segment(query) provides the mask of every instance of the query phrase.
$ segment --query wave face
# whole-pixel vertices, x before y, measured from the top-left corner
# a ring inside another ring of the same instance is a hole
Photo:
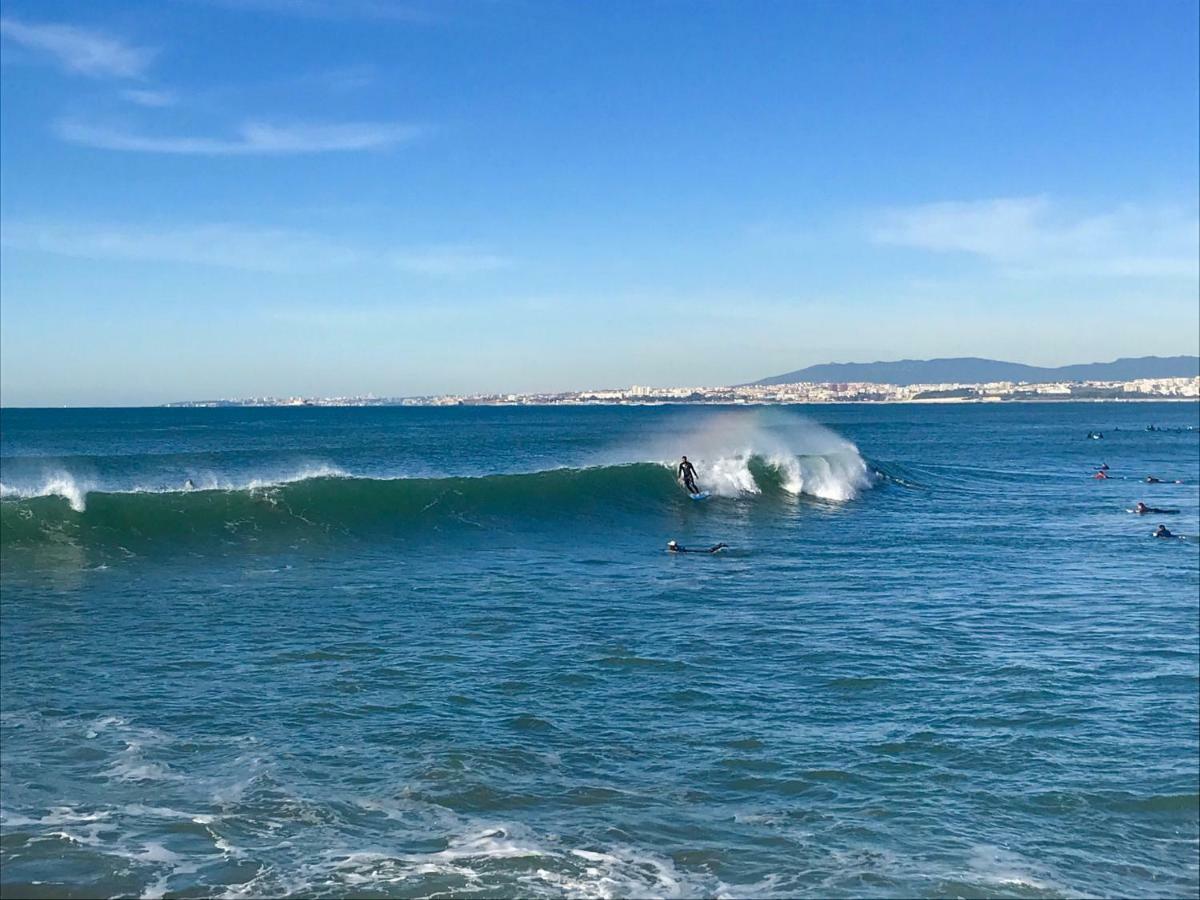
[[[514,528],[522,521],[605,522],[616,517],[685,509],[692,505],[674,474],[683,448],[697,468],[699,486],[711,494],[706,508],[753,503],[766,512],[803,497],[832,502],[852,501],[873,484],[875,476],[854,445],[833,432],[796,417],[760,410],[727,412],[696,419],[672,419],[665,426],[592,443],[594,448],[555,447],[523,458],[509,446],[501,453],[477,440],[453,448],[421,448],[405,457],[405,446],[380,442],[355,458],[345,451],[359,435],[349,433],[326,436],[323,445],[280,458],[269,444],[222,453],[153,452],[146,446],[84,457],[6,459],[0,490],[0,547],[67,545],[130,550],[207,540],[226,545],[286,541],[324,535],[410,534],[428,530]],[[507,467],[518,470],[487,473],[486,467]],[[548,466],[556,456],[569,464]]]
[[[499,520],[579,519],[660,509],[691,503],[677,483],[671,468],[661,463],[632,463],[576,469],[568,468],[522,474],[434,478],[378,478],[322,475],[286,482],[227,489],[100,491],[86,492],[68,477],[54,478],[25,495],[8,486],[0,510],[0,533],[5,547],[65,542],[94,546],[128,547],[210,538],[229,543],[325,533],[360,533],[453,527],[482,528]],[[782,460],[757,456],[716,459],[704,484],[715,496],[714,501],[794,498],[804,493],[830,500],[848,499],[871,482],[867,467],[857,455]]]

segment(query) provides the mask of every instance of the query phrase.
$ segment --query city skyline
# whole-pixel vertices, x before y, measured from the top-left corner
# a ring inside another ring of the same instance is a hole
[[[124,408],[168,407],[191,408],[234,406],[394,406],[715,403],[775,404],[779,403],[973,401],[1040,399],[1098,400],[1151,399],[1200,400],[1200,357],[1181,356],[1172,358],[1139,357],[1025,372],[1023,364],[977,358],[892,361],[848,365],[835,363],[810,367],[814,374],[837,370],[843,374],[799,378],[769,377],[753,381],[715,385],[667,385],[596,386],[567,390],[485,390],[460,393],[392,394],[371,391],[355,394],[249,394],[168,400],[160,403],[126,404]],[[909,373],[931,366],[945,377],[898,380],[883,375],[854,377],[845,371]],[[973,377],[980,364],[993,373],[1010,370],[1008,376]],[[961,366],[958,377],[950,377],[955,365]]]
[[[971,385],[953,382],[901,386],[881,383],[802,383],[767,385],[666,387],[637,386],[564,392],[506,393],[401,397],[354,396],[340,397],[253,397],[169,402],[161,406],[173,408],[266,407],[495,406],[651,405],[680,404],[756,405],[872,402],[885,403],[1039,401],[1129,401],[1200,400],[1200,376],[1192,377],[1141,379],[1125,382],[1070,382],[1027,384],[1000,382]]]
[[[72,0],[4,3],[0,76],[0,381],[5,405],[143,405],[190,396],[420,394],[586,389],[590,384],[722,384],[827,361],[979,355],[1050,365],[1139,354],[1174,355],[1200,352],[1200,118],[1200,15],[1194,3],[980,3],[563,4],[189,0],[94,5]]]

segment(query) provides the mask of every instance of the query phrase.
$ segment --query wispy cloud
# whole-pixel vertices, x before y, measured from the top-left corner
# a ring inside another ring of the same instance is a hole
[[[7,248],[39,251],[80,258],[195,264],[264,272],[303,272],[351,265],[362,261],[364,255],[354,249],[319,236],[290,230],[251,228],[227,224],[212,224],[176,227],[148,228],[123,225],[77,225],[49,222],[6,222],[0,232],[0,242]]]
[[[231,139],[197,136],[157,136],[74,119],[63,119],[56,123],[55,130],[59,137],[68,142],[101,149],[149,153],[223,156],[242,155],[278,155],[387,149],[412,140],[427,132],[426,128],[409,124],[360,122],[315,124],[276,124],[254,121],[243,123]]]
[[[1197,250],[1200,239],[1200,220],[1195,212],[1127,206],[1099,214],[1073,215],[1057,206],[1046,196],[989,199],[981,201],[935,203],[879,212],[868,224],[869,238],[878,243],[936,252],[969,254],[994,264],[1011,276],[1069,275],[1131,277],[1196,277],[1200,271]]]
[[[379,79],[379,72],[376,66],[365,64],[360,64],[322,69],[297,76],[291,80],[291,84],[301,86],[306,89],[315,88],[334,93],[346,93],[373,86]]]
[[[30,250],[87,259],[191,264],[269,273],[303,273],[357,266],[372,266],[428,277],[463,277],[487,272],[512,265],[511,259],[471,245],[437,245],[400,249],[352,243],[335,237],[288,229],[251,227],[226,223],[214,223],[152,227],[123,224],[69,223],[50,221],[6,221],[0,231],[0,244],[9,249]]]
[[[158,108],[172,106],[177,102],[178,98],[173,92],[164,90],[132,89],[120,91],[121,98],[143,107]]]
[[[393,254],[391,258],[392,264],[399,269],[417,274],[435,276],[461,276],[507,268],[513,264],[509,258],[466,245],[443,245],[417,248]]]
[[[209,4],[239,11],[271,13],[318,19],[366,19],[414,22],[430,22],[439,18],[432,11],[429,3],[422,3],[411,0],[204,0]]]
[[[29,49],[49,55],[59,66],[68,71],[95,78],[137,78],[142,76],[156,54],[157,50],[132,46],[105,33],[69,25],[46,23],[29,23],[6,17],[0,19],[0,33],[4,38]]]

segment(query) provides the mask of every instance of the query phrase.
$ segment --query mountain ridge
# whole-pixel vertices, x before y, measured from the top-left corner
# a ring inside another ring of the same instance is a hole
[[[888,362],[820,364],[747,383],[751,385],[773,385],[802,382],[825,383],[871,383],[899,385],[957,383],[966,384],[1002,381],[1037,383],[1064,381],[1124,381],[1145,378],[1192,377],[1200,375],[1200,356],[1180,356],[1168,357],[1148,356],[1117,359],[1111,362],[1076,364],[1057,367],[1043,367],[975,357],[939,358],[924,360],[908,359]]]

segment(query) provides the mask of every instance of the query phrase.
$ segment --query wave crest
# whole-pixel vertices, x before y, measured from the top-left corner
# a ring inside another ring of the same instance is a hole
[[[408,478],[403,473],[353,472],[320,460],[295,461],[290,469],[215,474],[195,473],[181,483],[149,483],[111,472],[106,476],[60,467],[32,475],[0,484],[0,547],[48,544],[136,549],[193,541],[227,544],[297,541],[318,534],[412,533],[424,529],[519,527],[521,522],[560,519],[570,525],[611,523],[621,516],[684,510],[692,506],[676,477],[677,453],[684,449],[696,467],[699,487],[713,495],[706,509],[714,512],[726,503],[755,504],[765,514],[784,510],[776,504],[806,496],[834,502],[854,500],[876,478],[853,444],[829,430],[793,416],[756,411],[738,411],[707,417],[690,430],[679,430],[675,420],[625,446],[610,447],[578,465],[524,473]]]
[[[486,528],[491,524],[562,518],[577,523],[691,505],[669,466],[657,462],[476,477],[384,479],[329,475],[228,489],[92,491],[85,496],[79,483],[59,478],[20,493],[8,487],[0,509],[0,544],[6,548],[52,543],[127,548],[172,545],[180,541],[264,542],[273,536],[285,541],[313,534],[457,528]],[[739,502],[771,503],[803,493],[828,500],[846,500],[869,482],[866,465],[858,457],[774,461],[754,456],[728,459],[702,471],[702,482],[716,495],[710,503]]]

